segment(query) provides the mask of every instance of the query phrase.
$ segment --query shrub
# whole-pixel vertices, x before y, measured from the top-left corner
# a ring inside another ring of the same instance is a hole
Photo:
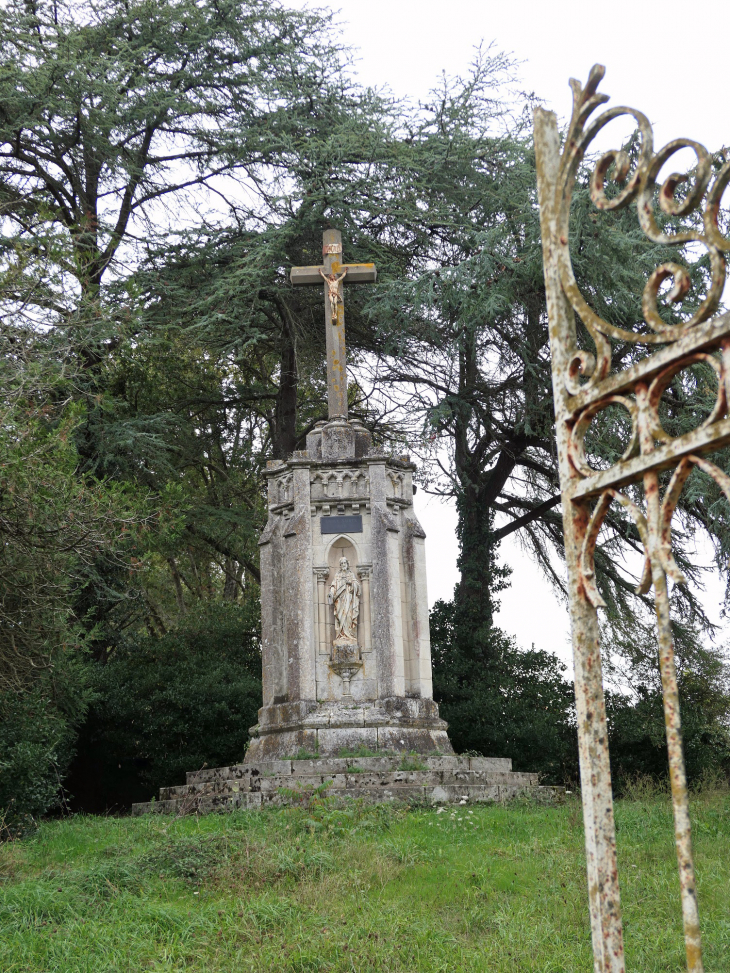
[[[161,637],[137,636],[115,650],[107,662],[96,666],[93,682],[97,697],[89,713],[69,783],[74,807],[93,812],[150,798],[160,786],[185,783],[185,771],[240,762],[244,755],[250,726],[255,723],[261,700],[261,659],[257,601],[241,606],[221,601],[200,607],[183,618],[178,628]]]
[[[458,638],[454,620],[456,609],[453,602],[437,602],[431,615],[435,697],[439,703],[441,716],[449,722],[449,736],[457,752],[473,751],[488,756],[512,758],[514,770],[540,772],[550,783],[563,783],[577,776],[577,734],[575,722],[573,687],[564,677],[565,667],[556,656],[538,650],[518,651],[512,640],[496,627],[485,627],[470,640]]]
[[[668,761],[662,697],[659,687],[639,685],[634,698],[607,693],[607,713],[609,724],[609,740],[613,786],[616,793],[624,794],[634,779],[650,778],[657,782],[668,779]],[[718,713],[716,703],[721,693],[710,693],[700,680],[686,674],[680,680],[680,700],[684,757],[688,781],[692,785],[709,777],[727,780],[730,773],[730,734],[725,723],[727,710]]]
[[[32,827],[35,820],[61,804],[61,783],[73,756],[77,725],[85,712],[86,701],[81,670],[70,668],[65,680],[46,678],[29,690],[16,692],[7,691],[0,696],[0,838],[22,834]]]

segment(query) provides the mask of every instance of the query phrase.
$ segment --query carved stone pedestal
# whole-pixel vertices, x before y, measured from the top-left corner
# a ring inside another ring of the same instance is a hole
[[[342,694],[343,698],[352,696],[350,685],[353,678],[359,670],[363,668],[363,663],[360,657],[360,650],[358,644],[347,641],[335,640],[333,650],[333,658],[330,664],[330,669],[339,675],[343,683]]]
[[[393,697],[370,702],[357,701],[354,696],[342,693],[338,700],[303,703],[284,703],[259,710],[259,724],[251,730],[253,738],[245,757],[246,763],[270,759],[291,759],[302,751],[321,756],[337,756],[342,752],[360,751],[411,752],[452,754],[453,750],[446,732],[447,724],[439,718],[437,705],[433,700]],[[353,681],[352,688],[356,688],[357,678]]]
[[[263,704],[245,761],[292,757],[302,750],[327,756],[352,748],[451,753],[452,748],[433,700],[424,542],[425,536],[413,510],[412,465],[407,457],[395,458],[371,451],[368,432],[358,423],[338,419],[315,428],[308,438],[308,450],[295,453],[289,461],[269,463],[269,519],[260,541],[262,617]]]

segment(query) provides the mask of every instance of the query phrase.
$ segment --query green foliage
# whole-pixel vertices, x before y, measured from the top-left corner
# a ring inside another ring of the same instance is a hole
[[[384,439],[412,444],[430,464],[428,488],[457,497],[461,580],[454,605],[434,612],[436,686],[458,747],[512,755],[516,764],[560,778],[575,768],[572,709],[558,663],[543,653],[519,653],[493,625],[495,598],[509,573],[497,560],[499,538],[517,529],[557,585],[550,555],[562,546],[534,161],[525,118],[509,113],[505,93],[514,67],[504,55],[479,50],[467,78],[448,79],[427,103],[414,107],[362,89],[351,79],[328,12],[290,11],[271,0],[104,0],[80,7],[65,0],[9,0],[0,13],[0,388],[10,407],[0,415],[0,689],[35,700],[37,672],[83,666],[89,648],[99,700],[87,725],[72,788],[86,808],[126,802],[202,763],[239,759],[259,697],[253,612],[258,580],[256,537],[266,515],[261,473],[268,458],[290,454],[324,412],[322,293],[287,286],[289,266],[319,262],[323,226],[342,229],[349,259],[377,261],[380,283],[348,292],[348,343],[363,380],[351,388],[352,407]],[[643,241],[632,212],[612,217],[592,211],[581,174],[574,211],[576,273],[608,321],[640,321],[640,297],[647,273],[669,255]],[[595,564],[613,630],[631,630],[637,616],[619,554],[638,540],[620,511],[612,511]],[[661,405],[666,430],[677,435],[708,413],[714,372],[700,365],[672,383]],[[695,470],[678,515],[689,538],[697,525],[715,532],[719,564],[730,543],[718,488]],[[588,445],[602,463],[622,453],[627,424],[606,411]],[[707,623],[695,598],[678,595],[673,606],[685,660],[692,629]],[[374,361],[384,402],[364,395],[366,365]],[[615,724],[621,741],[638,732],[631,717],[616,709]],[[674,553],[691,582],[698,575],[680,549]],[[614,645],[634,664],[629,640]]]
[[[564,783],[578,780],[578,759],[573,685],[564,679],[565,666],[553,655],[539,651],[517,651],[512,640],[496,627],[475,627],[472,639],[458,623],[460,607],[457,601],[436,603],[430,617],[434,675],[434,694],[449,725],[449,735],[457,752],[473,751],[488,756],[512,756],[515,769],[542,773],[548,782]],[[639,777],[667,781],[668,767],[663,707],[652,633],[635,629],[632,647],[621,652],[622,658],[631,658],[630,671],[634,679],[630,692],[606,692],[613,788],[619,795]],[[730,776],[730,684],[727,665],[721,653],[696,644],[693,658],[680,661],[679,681],[683,740],[688,780],[693,786],[708,775],[726,779]]]
[[[496,546],[500,539],[518,531],[520,540],[559,590],[565,585],[553,562],[564,557],[554,429],[553,400],[531,113],[511,109],[507,95],[515,66],[492,50],[477,52],[468,76],[448,78],[408,120],[409,138],[400,150],[404,174],[399,213],[422,250],[400,279],[374,292],[370,306],[375,319],[383,322],[377,376],[406,440],[425,465],[421,475],[428,491],[457,499],[461,581],[454,598],[473,606],[475,617],[462,619],[467,628],[491,624],[489,594],[502,580],[497,569]],[[664,300],[660,312],[673,324],[698,305],[707,283],[706,261],[691,250],[654,244],[642,233],[634,205],[615,212],[598,212],[589,197],[587,167],[577,175],[571,218],[571,251],[577,282],[590,306],[609,323],[644,331],[641,298],[647,278],[662,262],[681,260],[692,278],[692,292],[680,308]],[[704,628],[710,627],[696,592],[700,572],[692,564],[691,539],[697,530],[716,535],[716,569],[725,573],[729,540],[717,489],[705,475],[693,473],[678,507],[674,553],[691,584],[673,600],[674,618]],[[613,626],[632,621],[651,601],[636,597],[626,554],[640,546],[636,528],[617,504],[608,514],[596,559],[596,575]],[[703,364],[674,377],[661,406],[667,431],[676,436],[705,420],[715,400],[716,382],[712,369]],[[589,461],[602,468],[618,460],[630,441],[626,409],[605,410],[585,437]],[[627,367],[645,352],[638,345],[616,343],[613,351],[615,367]],[[579,345],[590,350],[592,340],[579,329]],[[631,495],[642,504],[640,487]]]
[[[320,755],[318,750],[310,750],[304,747],[300,747],[296,753],[284,757],[285,760],[318,760]]]
[[[74,606],[100,556],[122,563],[140,546],[152,512],[145,496],[134,500],[121,484],[103,483],[78,474],[78,455],[73,436],[85,414],[81,405],[61,413],[53,404],[53,371],[31,354],[25,360],[25,374],[19,371],[3,385],[7,393],[0,415],[0,706],[0,819],[11,832],[31,826],[32,820],[59,805],[61,784],[73,754],[75,738],[89,699],[86,637],[95,620],[80,617]],[[7,357],[0,364],[0,379],[7,379],[13,368]],[[42,408],[38,406],[42,391],[51,399]]]
[[[24,833],[43,815],[60,804],[61,784],[73,755],[77,726],[83,714],[85,695],[79,687],[62,701],[72,712],[65,712],[54,697],[53,687],[37,685],[22,694],[7,692],[0,697],[0,840]]]
[[[109,970],[111,957],[123,957],[123,966],[136,970],[165,968],[224,973],[234,969],[247,973],[372,970],[376,973],[484,973],[578,973],[592,968],[584,839],[579,801],[574,798],[555,808],[523,804],[407,810],[385,806],[353,806],[348,814],[320,802],[316,807],[181,818],[83,818],[43,823],[34,840],[6,843],[0,850],[0,968],[28,972]],[[644,971],[681,970],[684,961],[671,807],[667,795],[654,792],[634,801],[618,801],[616,811],[623,914],[626,930],[627,968]],[[706,969],[724,971],[730,944],[727,905],[730,865],[726,851],[730,835],[730,797],[726,789],[693,796],[693,830]]]
[[[662,696],[657,686],[639,685],[632,697],[616,694],[607,695],[607,709],[612,777],[615,792],[621,794],[638,778],[650,778],[656,781],[666,781],[669,776]],[[688,782],[692,787],[708,777],[730,780],[730,729],[726,720],[730,709],[730,698],[720,682],[710,681],[695,673],[687,672],[679,679],[683,746]]]
[[[236,368],[229,361],[183,339],[180,334],[170,330],[150,344],[124,345],[109,370],[109,390],[127,428],[130,423],[158,425],[159,439],[154,457],[127,446],[114,461],[123,478],[134,480],[157,495],[171,492],[171,508],[177,515],[171,529],[158,529],[150,540],[144,574],[139,576],[138,597],[116,605],[103,635],[113,645],[116,631],[132,626],[163,635],[187,609],[204,600],[220,598],[236,604],[258,585],[257,537],[266,517],[261,473],[266,459],[258,421],[244,400],[241,386],[236,387]],[[112,453],[105,441],[106,455]]]
[[[139,495],[174,498],[175,514],[184,518],[181,531],[157,531],[139,572],[126,550],[91,564],[69,607],[81,621],[93,617],[96,656],[116,646],[121,631],[146,629],[162,636],[197,599],[221,596],[234,603],[258,576],[255,536],[262,519],[260,472],[268,450],[266,420],[277,428],[292,399],[291,387],[278,406],[280,339],[290,360],[295,334],[281,335],[285,320],[269,321],[257,294],[289,259],[280,240],[275,254],[255,227],[280,220],[281,182],[316,137],[318,111],[325,106],[342,120],[358,99],[345,98],[344,58],[332,36],[328,15],[287,10],[266,0],[230,0],[212,5],[185,0],[103,0],[87,9],[71,3],[11,1],[0,12],[3,40],[0,49],[0,200],[0,345],[16,373],[27,371],[26,345],[55,366],[60,375],[53,393],[64,407],[83,400],[84,418],[74,431],[79,473],[133,485]],[[190,261],[185,230],[202,223],[203,257]],[[266,200],[249,203],[240,182],[258,185]],[[227,260],[225,235],[243,238],[243,249]],[[244,310],[253,302],[257,309],[249,321]],[[149,273],[133,276],[146,259]],[[212,268],[218,287],[206,286]],[[276,311],[277,295],[264,300]]]
[[[356,747],[342,748],[338,751],[338,757],[342,758],[359,757],[377,757],[385,755],[383,751],[374,750],[366,745],[362,744]]]
[[[428,768],[421,755],[415,752],[402,755],[398,769],[402,771],[426,771]]]
[[[91,696],[88,667],[83,658],[75,654],[65,659],[56,653],[45,659],[45,665],[31,678],[26,677],[20,685],[8,686],[0,693],[0,839],[28,831],[42,815],[60,806],[63,799],[62,782],[74,754],[77,732],[86,714]]]
[[[473,751],[487,756],[512,757],[514,769],[541,773],[547,782],[564,783],[577,777],[577,747],[573,687],[564,679],[565,666],[554,656],[538,650],[517,651],[512,640],[497,628],[482,626],[470,640],[467,629],[458,625],[459,603],[439,601],[434,607],[430,617],[435,697],[442,715],[449,722],[449,736],[457,752]]]
[[[139,542],[149,516],[144,497],[134,502],[126,491],[117,484],[103,484],[77,474],[78,454],[73,441],[74,430],[83,419],[84,409],[78,408],[60,420],[50,407],[42,411],[26,400],[11,400],[0,418],[0,555],[0,658],[3,662],[0,685],[19,691],[35,674],[78,643],[81,635],[70,596],[84,586],[87,572],[103,551],[122,562]]]
[[[666,780],[668,770],[664,718],[655,627],[635,621],[633,625],[623,624],[623,644],[617,645],[606,637],[603,660],[606,677],[622,691],[607,693],[607,710],[613,782],[616,790],[621,793],[635,777]],[[716,646],[689,625],[678,633],[675,624],[675,650],[685,762],[689,782],[694,785],[708,774],[730,775],[730,661],[726,646]]]
[[[103,305],[102,279],[138,249],[142,239],[182,225],[180,209],[197,222],[202,208],[210,210],[217,192],[231,190],[231,177],[255,177],[277,160],[275,145],[289,125],[291,103],[302,97],[311,78],[319,78],[329,53],[328,43],[321,43],[322,16],[285,10],[276,4],[250,0],[205,4],[184,0],[103,0],[83,9],[69,2],[41,0],[31,5],[11,0],[1,13],[3,43],[0,52],[0,140],[7,148],[0,166],[0,189],[10,226],[3,248],[15,297],[52,313],[59,323],[82,302],[91,313]],[[104,316],[95,325],[86,317],[89,332],[76,334],[93,357],[102,347]]]
[[[221,602],[200,606],[183,618],[177,628],[160,637],[147,636],[129,637],[106,661],[95,666],[92,683],[97,696],[82,732],[79,751],[68,785],[77,806],[96,811],[115,805],[127,806],[136,799],[146,799],[161,786],[185,782],[185,772],[205,766],[225,766],[243,760],[249,729],[256,721],[261,698],[261,667],[258,601],[238,605]]]

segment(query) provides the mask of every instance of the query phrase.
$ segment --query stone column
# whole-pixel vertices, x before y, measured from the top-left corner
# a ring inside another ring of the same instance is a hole
[[[288,674],[288,694],[290,702],[316,699],[315,661],[313,640],[312,551],[309,462],[295,455],[288,463],[293,474],[292,485],[293,514],[284,530],[284,577],[285,581],[284,600],[285,631]]]
[[[432,671],[425,552],[425,533],[411,508],[405,515],[405,561],[409,568],[411,595],[411,615],[412,635],[417,685],[421,697],[429,699],[433,697]]]
[[[262,684],[263,706],[270,706],[276,701],[281,701],[287,695],[286,677],[287,671],[281,651],[281,605],[277,596],[277,559],[278,552],[272,544],[274,537],[274,524],[272,528],[260,543],[262,638]]]
[[[388,510],[386,502],[386,459],[369,460],[369,469],[372,517],[371,522],[372,542],[371,553],[373,566],[371,592],[372,599],[371,604],[372,645],[376,655],[376,666],[379,699],[405,695],[405,689],[399,558],[399,539],[400,527],[394,515]]]
[[[327,638],[327,600],[326,583],[329,577],[330,571],[328,566],[320,566],[313,568],[317,581],[317,642],[319,654],[324,654],[331,655],[331,653]]]
[[[372,647],[371,638],[371,614],[370,591],[370,578],[372,571],[372,565],[368,564],[361,564],[356,566],[357,574],[362,586],[362,596],[361,600],[362,608],[361,614],[362,628],[362,634],[359,639],[361,653],[364,651],[370,651]]]
[[[267,465],[269,514],[268,523],[259,541],[260,557],[262,636],[262,661],[263,703],[265,707],[285,700],[288,695],[288,677],[283,626],[284,610],[282,595],[282,556],[283,544],[281,515],[275,512],[278,504],[278,477],[286,472],[286,465],[278,461],[270,461]]]

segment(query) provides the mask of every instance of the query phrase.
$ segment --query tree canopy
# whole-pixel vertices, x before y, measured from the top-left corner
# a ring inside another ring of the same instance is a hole
[[[258,595],[257,537],[265,518],[262,467],[302,446],[307,433],[327,413],[321,295],[287,283],[290,266],[318,263],[324,227],[342,230],[348,260],[377,263],[377,287],[353,289],[346,304],[351,407],[382,445],[410,449],[423,462],[421,484],[458,503],[461,578],[453,605],[439,606],[434,619],[438,684],[466,727],[479,697],[492,715],[508,691],[517,723],[536,696],[550,694],[556,721],[553,768],[567,765],[572,729],[558,665],[538,653],[517,661],[512,643],[492,625],[496,598],[510,571],[499,559],[499,540],[515,532],[559,589],[562,542],[547,325],[528,104],[511,94],[515,65],[492,48],[479,48],[465,77],[447,78],[418,106],[357,84],[328,12],[290,10],[274,0],[34,0],[10,0],[0,11],[0,420],[0,582],[6,582],[0,617],[9,720],[22,729],[45,698],[66,728],[78,726],[95,692],[127,706],[115,680],[130,678],[146,694],[144,673],[171,672],[176,644],[189,662],[180,680],[210,688],[200,673],[200,617],[219,606],[221,650],[237,637],[250,648]],[[642,283],[664,254],[643,240],[627,212],[610,223],[577,193],[575,269],[607,320],[639,321]],[[621,557],[639,546],[635,528],[615,511],[596,562],[616,647],[632,667],[646,664],[646,652],[627,639],[627,622],[647,626]],[[688,553],[692,530],[710,533],[723,566],[730,540],[715,488],[698,470],[682,503],[678,561],[693,582],[699,577]],[[696,395],[673,383],[666,396],[667,421],[680,427],[708,409],[712,379],[698,365]],[[675,615],[690,669],[706,619],[695,596],[676,592]],[[601,462],[621,454],[625,428],[609,414],[590,445]],[[72,749],[42,742],[52,778]],[[97,703],[86,731],[92,750],[106,734]],[[245,652],[241,686],[255,686],[255,653]],[[222,719],[238,727],[247,716],[232,703]],[[512,743],[528,753],[534,738],[510,731]],[[478,669],[484,676],[478,693],[465,696]],[[129,759],[131,737],[115,742]]]

